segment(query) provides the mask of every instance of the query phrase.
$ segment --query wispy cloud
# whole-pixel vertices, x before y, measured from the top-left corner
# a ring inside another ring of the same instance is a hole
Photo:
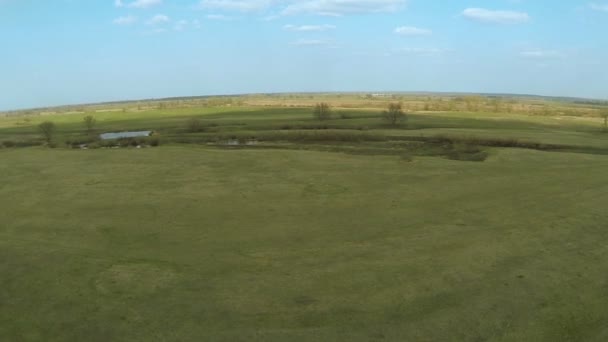
[[[159,34],[164,33],[168,31],[166,28],[156,28],[154,29],[153,29],[147,32],[147,33],[154,34]]]
[[[329,41],[325,40],[307,39],[301,39],[290,43],[290,45],[297,46],[329,46],[333,45],[333,43]]]
[[[293,25],[286,25],[282,28],[289,31],[308,32],[318,32],[331,30],[336,29],[336,26],[332,25],[303,25],[299,26]]]
[[[185,20],[179,20],[175,23],[174,30],[178,31],[182,31],[186,29],[189,25],[189,21]]]
[[[507,24],[515,24],[528,22],[530,18],[529,14],[525,12],[509,11],[495,10],[491,10],[480,8],[467,8],[461,13],[464,17],[470,20],[486,23]]]
[[[421,28],[409,26],[400,26],[402,27],[397,27],[394,31],[396,34],[404,36],[420,36],[431,35],[432,31],[428,29]]]
[[[351,14],[360,14],[386,12],[394,12],[405,7],[408,0],[305,0],[291,3],[283,9],[282,14],[286,15],[305,14],[311,14],[333,16],[341,16]]]
[[[413,55],[424,56],[439,56],[445,54],[451,50],[446,49],[430,47],[406,47],[394,50],[395,53],[409,54]]]
[[[227,11],[252,12],[265,10],[278,1],[271,0],[202,0],[199,4],[199,8]]]
[[[169,17],[165,15],[161,14],[157,14],[151,18],[146,22],[149,25],[159,25],[168,23],[171,21]]]
[[[179,20],[175,22],[174,29],[176,31],[184,31],[190,29],[199,29],[201,28],[201,24],[199,20],[194,20],[190,21],[186,20]]]
[[[207,16],[206,14],[206,19],[213,20],[231,20],[234,18],[232,17],[220,14],[208,14]]]
[[[136,8],[141,9],[145,9],[162,4],[163,0],[137,0],[127,3],[126,3],[121,0],[115,0],[115,6],[118,7]]]
[[[119,17],[113,20],[113,23],[117,25],[129,25],[133,24],[138,21],[137,17],[128,15],[130,16],[125,16]]]
[[[267,11],[271,9],[277,12],[273,15],[279,14],[284,15],[308,14],[334,16],[339,16],[351,14],[380,13],[378,12],[394,12],[405,7],[408,0],[302,0],[298,1],[294,0],[202,0],[198,3],[200,8],[224,11],[255,12]]]
[[[608,12],[608,4],[602,4],[594,3],[590,3],[589,6],[592,10],[604,12]]]
[[[552,50],[535,49],[531,49],[529,50],[525,50],[520,52],[520,56],[529,59],[540,59],[544,60],[549,59],[554,59],[559,58],[563,56],[563,54],[558,51]]]

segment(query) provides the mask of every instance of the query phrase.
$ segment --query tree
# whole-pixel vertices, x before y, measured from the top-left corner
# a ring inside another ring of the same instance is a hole
[[[52,140],[55,130],[56,127],[54,123],[49,121],[46,121],[38,125],[38,128],[43,138],[47,143],[47,144],[51,144]]]
[[[88,134],[92,134],[95,126],[96,124],[96,120],[92,115],[91,117],[90,115],[83,118],[83,123]]]
[[[314,117],[320,121],[327,120],[331,118],[331,109],[328,103],[319,103],[315,105],[314,112]]]
[[[396,126],[398,123],[407,119],[406,115],[403,111],[403,107],[402,103],[389,103],[388,110],[384,111],[382,115],[383,119],[393,126]]]

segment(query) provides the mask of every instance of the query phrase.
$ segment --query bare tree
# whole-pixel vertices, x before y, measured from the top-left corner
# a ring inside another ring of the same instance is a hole
[[[56,127],[54,123],[49,121],[45,121],[38,125],[39,132],[40,132],[43,138],[47,143],[47,144],[51,144],[54,134]]]
[[[94,128],[96,124],[96,120],[93,116],[89,115],[83,118],[83,124],[85,127],[87,134],[92,134],[94,130]]]
[[[315,118],[321,121],[330,119],[331,117],[331,109],[328,103],[319,103],[315,105],[313,114]]]
[[[404,121],[407,119],[406,115],[403,111],[403,107],[402,103],[389,103],[388,110],[384,111],[382,116],[384,120],[388,122],[390,125],[395,126],[402,121]]]

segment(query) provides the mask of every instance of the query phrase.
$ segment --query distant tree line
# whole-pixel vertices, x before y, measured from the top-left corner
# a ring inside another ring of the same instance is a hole
[[[407,117],[403,109],[403,104],[400,102],[393,103],[389,103],[387,110],[382,112],[381,118],[391,126],[395,126],[406,121]],[[331,119],[332,115],[332,111],[331,106],[327,103],[324,102],[315,104],[313,111],[313,116],[316,120],[323,121]],[[341,114],[341,119],[347,119],[351,117],[346,114]]]

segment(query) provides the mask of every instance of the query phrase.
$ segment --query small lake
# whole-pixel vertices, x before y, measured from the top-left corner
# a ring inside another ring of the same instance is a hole
[[[103,140],[108,140],[125,138],[146,137],[150,136],[152,132],[153,131],[132,131],[128,132],[124,132],[104,133],[99,136]]]

